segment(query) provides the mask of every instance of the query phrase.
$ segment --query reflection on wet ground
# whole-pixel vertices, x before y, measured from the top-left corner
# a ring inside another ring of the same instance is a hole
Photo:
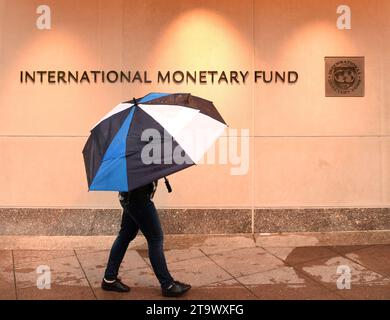
[[[194,240],[167,241],[166,256],[171,274],[178,280],[191,283],[193,287],[182,299],[354,299],[390,299],[390,244],[326,245],[316,245],[305,246],[295,241],[278,243],[274,246],[260,242],[248,236],[215,237],[205,236]],[[32,250],[20,249],[0,250],[0,299],[162,299],[158,283],[150,264],[147,247],[142,243],[136,246],[130,246],[120,270],[121,280],[132,287],[131,292],[124,294],[108,293],[101,290],[100,285],[109,252],[108,248],[72,248],[57,250]]]

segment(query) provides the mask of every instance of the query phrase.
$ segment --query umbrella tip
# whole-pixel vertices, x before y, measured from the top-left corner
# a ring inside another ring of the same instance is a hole
[[[164,177],[166,188],[167,186],[168,193],[171,193],[172,191],[172,189],[168,179],[165,177]]]

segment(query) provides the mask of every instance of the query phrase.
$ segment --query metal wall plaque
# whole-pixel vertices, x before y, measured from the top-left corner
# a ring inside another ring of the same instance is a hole
[[[364,97],[364,57],[325,57],[325,97]]]

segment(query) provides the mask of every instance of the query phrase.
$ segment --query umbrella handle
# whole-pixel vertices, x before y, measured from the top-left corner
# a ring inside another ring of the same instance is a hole
[[[167,178],[165,177],[164,177],[166,188],[167,186],[168,193],[171,193],[172,191],[172,189],[170,184]]]

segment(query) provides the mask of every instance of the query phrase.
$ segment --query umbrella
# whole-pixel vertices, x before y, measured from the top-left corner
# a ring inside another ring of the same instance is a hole
[[[227,125],[211,101],[185,93],[151,93],[139,99],[134,99],[119,104],[107,114],[94,126],[84,147],[83,152],[89,190],[124,191],[129,191],[191,166],[199,162],[207,151],[224,131]]]

